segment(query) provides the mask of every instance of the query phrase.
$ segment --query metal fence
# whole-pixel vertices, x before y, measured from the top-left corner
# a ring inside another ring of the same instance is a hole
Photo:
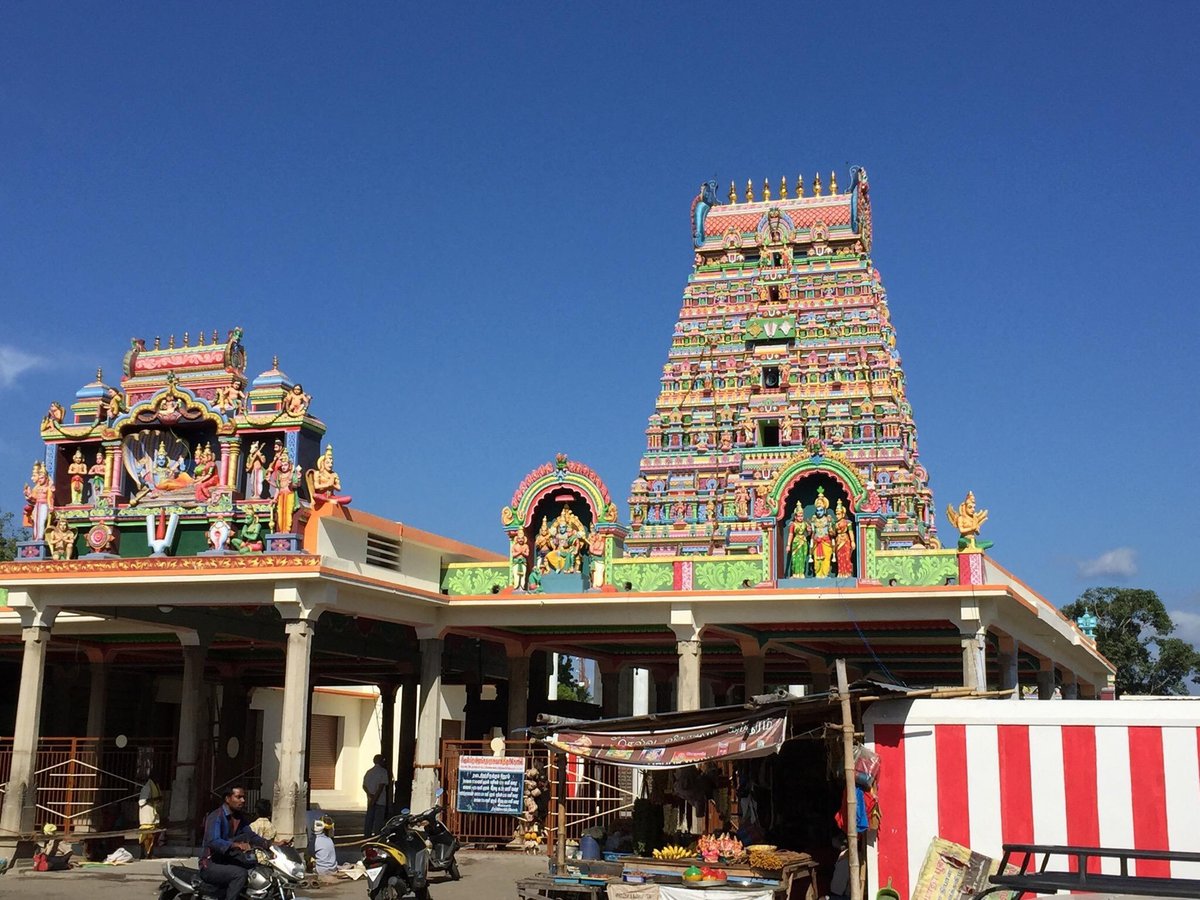
[[[441,783],[447,794],[445,820],[448,827],[463,843],[505,844],[512,840],[521,823],[518,817],[505,815],[459,812],[457,806],[459,760],[463,756],[491,756],[490,741],[443,740],[441,744]],[[549,754],[544,746],[538,742],[520,741],[507,741],[505,755],[511,757],[524,757],[527,771],[531,765],[546,771]]]

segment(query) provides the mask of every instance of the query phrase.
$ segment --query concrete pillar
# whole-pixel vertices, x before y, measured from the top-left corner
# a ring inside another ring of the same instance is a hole
[[[985,658],[986,642],[986,629],[981,625],[978,630],[972,633],[965,633],[960,635],[960,640],[962,651],[962,686],[973,690],[985,691],[987,687]]]
[[[674,677],[664,674],[655,673],[654,686],[654,707],[653,712],[658,713],[668,712],[674,710]]]
[[[677,709],[681,711],[701,709],[700,689],[701,685],[700,675],[701,665],[701,642],[697,640],[681,640],[676,643],[678,659]]]
[[[273,820],[281,840],[304,837],[307,825],[306,818],[308,795],[305,774],[311,689],[311,656],[317,616],[308,614],[301,618],[285,619],[284,627],[287,638],[282,716],[280,736],[279,768],[273,796]]]
[[[1056,684],[1054,669],[1052,662],[1048,660],[1043,660],[1041,669],[1037,675],[1038,700],[1052,700]]]
[[[90,676],[88,712],[86,730],[86,736],[90,737],[101,738],[105,736],[107,694],[108,664],[101,659],[94,659],[89,664]]]
[[[195,633],[182,633],[179,638],[186,642],[182,648],[183,668],[174,778],[172,782],[168,821],[178,825],[185,840],[190,840],[197,824],[196,783],[200,730],[202,724],[205,650]]]
[[[525,654],[507,656],[508,670],[507,718],[506,736],[514,737],[517,730],[528,726],[528,706],[530,675],[530,660]]]
[[[602,717],[610,718],[618,716],[618,707],[620,695],[620,668],[601,668],[601,677]]]
[[[635,669],[627,666],[620,669],[618,681],[619,698],[617,705],[617,715],[621,717],[633,716],[633,709],[635,701]]]
[[[752,696],[763,694],[765,689],[765,655],[760,649],[756,652],[749,652],[743,647],[744,685],[744,695],[747,703]]]
[[[1074,700],[1079,699],[1079,683],[1076,674],[1072,672],[1064,672],[1062,690],[1062,698],[1068,700]]]
[[[36,802],[36,787],[34,779],[40,723],[46,657],[53,615],[43,623],[22,614],[22,638],[24,646],[16,713],[10,771],[0,813],[0,854],[12,860],[16,848],[17,836],[31,833],[35,824]],[[32,625],[25,625],[25,621],[34,621]]]
[[[435,792],[438,785],[438,770],[441,730],[441,686],[443,642],[440,638],[424,638],[419,640],[421,664],[418,711],[417,739],[415,748],[414,773],[410,803],[414,809],[425,809],[433,805]]]
[[[998,690],[1013,690],[1008,699],[1021,700],[1019,677],[1019,645],[1015,639],[1007,635],[1002,634],[998,636],[999,642],[999,677]]]
[[[812,693],[817,694],[830,692],[831,680],[828,665],[822,660],[810,660],[809,665],[809,669],[812,688]]]
[[[400,696],[400,730],[396,766],[396,805],[398,809],[410,806],[412,786],[416,733],[418,684],[416,677],[409,676],[401,681]]]
[[[381,745],[380,752],[386,760],[388,771],[395,775],[397,761],[394,754],[395,726],[395,713],[397,684],[393,682],[384,682],[379,684],[381,711]]]
[[[1083,682],[1078,684],[1078,693],[1079,699],[1094,700],[1098,698],[1099,691],[1096,685],[1087,682]]]

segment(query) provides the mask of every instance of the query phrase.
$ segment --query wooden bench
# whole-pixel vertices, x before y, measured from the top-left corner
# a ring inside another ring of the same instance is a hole
[[[1071,846],[1026,844],[1004,844],[1002,858],[998,872],[989,877],[989,888],[974,895],[974,900],[978,900],[992,893],[1013,892],[1018,900],[1026,893],[1086,892],[1178,898],[1200,898],[1200,879],[1176,878],[1130,874],[1129,860],[1145,860],[1169,862],[1200,862],[1200,852],[1151,851]],[[1119,864],[1120,874],[1104,874],[1088,871],[1088,862],[1115,858]],[[1062,868],[1050,868],[1051,858],[1062,858]],[[1022,857],[1016,872],[1008,871],[1016,856]],[[1035,870],[1029,869],[1039,855],[1043,856],[1041,866]]]

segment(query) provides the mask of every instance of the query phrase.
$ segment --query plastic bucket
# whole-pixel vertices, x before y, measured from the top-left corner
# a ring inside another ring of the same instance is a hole
[[[891,886],[892,881],[890,876],[886,886],[879,889],[876,895],[876,900],[901,900],[899,893]]]

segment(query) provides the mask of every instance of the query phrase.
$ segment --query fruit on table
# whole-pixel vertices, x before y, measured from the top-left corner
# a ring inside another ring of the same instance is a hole
[[[695,866],[689,866],[682,874],[682,879],[689,882],[702,880],[704,876],[701,869]]]
[[[653,857],[657,859],[668,860],[674,860],[687,858],[693,855],[688,849],[678,845],[668,845],[660,849],[653,850]]]
[[[724,870],[707,866],[700,868],[702,880],[727,880],[727,875]]]

